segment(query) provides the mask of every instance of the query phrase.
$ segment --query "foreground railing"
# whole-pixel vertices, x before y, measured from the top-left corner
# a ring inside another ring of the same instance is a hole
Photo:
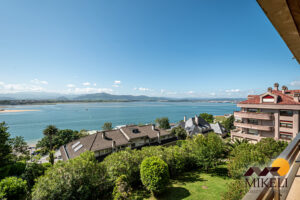
[[[298,133],[296,137],[292,140],[286,148],[277,158],[282,158],[288,161],[290,165],[290,168],[288,173],[284,176],[279,178],[279,177],[276,178],[276,182],[275,187],[269,187],[253,188],[255,187],[250,188],[249,192],[244,196],[243,200],[269,200],[273,199],[278,200],[285,200],[287,197],[289,193],[294,180],[298,171],[300,162],[300,155],[299,150],[300,146],[300,133]],[[263,179],[265,180],[272,178],[275,178],[270,174]],[[286,181],[282,181],[281,184],[278,184],[280,179]],[[269,185],[271,184],[266,184]]]

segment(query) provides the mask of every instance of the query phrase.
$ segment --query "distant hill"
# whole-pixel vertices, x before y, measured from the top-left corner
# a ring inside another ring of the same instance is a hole
[[[165,100],[169,100],[168,98],[158,97],[151,97],[143,95],[138,96],[130,95],[114,95],[106,93],[93,93],[95,94],[91,94],[81,95],[72,99],[77,100],[102,100],[107,101],[111,100],[130,101],[154,101]]]

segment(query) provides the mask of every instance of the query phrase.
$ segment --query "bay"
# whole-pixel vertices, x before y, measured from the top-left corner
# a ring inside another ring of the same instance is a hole
[[[9,127],[9,131],[12,137],[19,136],[23,136],[28,143],[34,143],[38,140],[43,137],[43,130],[46,126],[51,124],[56,126],[60,129],[67,129],[80,130],[84,129],[89,130],[100,130],[104,122],[112,122],[113,126],[129,124],[150,123],[154,123],[155,119],[159,117],[168,117],[171,123],[177,122],[183,119],[185,114],[188,118],[199,114],[205,112],[215,115],[219,115],[230,114],[237,110],[236,104],[230,103],[217,103],[195,102],[122,102],[114,103],[80,103],[58,104],[32,105],[22,105],[5,107],[5,109],[18,110],[39,110],[37,111],[4,113],[0,113],[0,122],[5,121]]]

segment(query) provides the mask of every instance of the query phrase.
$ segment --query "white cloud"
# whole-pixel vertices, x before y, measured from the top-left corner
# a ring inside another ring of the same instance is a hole
[[[47,81],[43,81],[38,79],[34,79],[30,81],[31,83],[39,85],[42,84],[46,85],[49,83]]]
[[[239,93],[240,91],[240,89],[232,89],[228,90],[225,90],[226,93]]]
[[[81,84],[84,86],[90,86],[92,84],[88,82],[85,82]]]
[[[97,86],[96,82],[95,84],[94,82],[93,86]]]
[[[217,93],[213,92],[209,94],[212,96],[216,96],[216,94]]]
[[[164,94],[165,92],[164,88],[163,90],[162,88],[160,91],[161,94]]]
[[[69,88],[74,88],[76,86],[73,84],[67,84],[66,86]]]
[[[143,92],[148,91],[154,91],[148,88],[140,87],[138,87],[140,88],[135,87],[134,90],[143,91]]]
[[[46,90],[42,87],[38,85],[34,84],[12,84],[8,83],[0,82],[0,93],[8,93],[25,92],[41,91],[45,91]]]
[[[289,84],[292,86],[300,87],[300,81],[293,81]]]
[[[113,85],[112,86],[117,88],[120,87],[121,83],[121,81],[119,80],[115,80]]]
[[[109,88],[95,88],[87,87],[85,88],[79,88],[69,89],[69,93],[83,94],[84,93],[100,93],[102,92],[109,93],[113,92],[113,90]]]
[[[196,92],[192,91],[188,91],[187,94],[194,94]]]

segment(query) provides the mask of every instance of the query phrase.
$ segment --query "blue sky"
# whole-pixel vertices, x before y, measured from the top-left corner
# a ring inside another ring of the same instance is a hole
[[[264,91],[275,82],[286,85],[290,88],[300,88],[300,67],[279,35],[268,20],[255,0],[114,0],[77,1],[73,0],[25,1],[3,0],[0,4],[0,67],[1,71],[0,88],[0,93],[8,93],[26,91],[38,91],[68,93],[76,94],[83,93],[106,92],[114,94],[127,94],[157,96],[184,97],[244,97],[248,94]]]

